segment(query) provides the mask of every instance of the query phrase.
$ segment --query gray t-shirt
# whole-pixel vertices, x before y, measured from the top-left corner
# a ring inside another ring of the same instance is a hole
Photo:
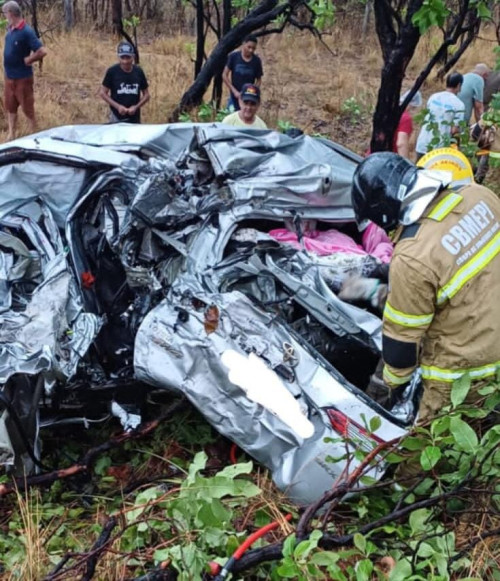
[[[437,148],[449,145],[452,127],[457,126],[463,120],[464,110],[464,104],[456,95],[449,91],[442,91],[431,95],[427,103],[428,113],[418,137],[416,145],[416,151],[422,154],[426,153],[430,148]],[[439,137],[439,142],[432,143],[436,136],[436,133]]]
[[[458,96],[465,105],[465,111],[464,118],[467,123],[470,123],[471,114],[473,109],[474,101],[483,102],[484,81],[482,77],[475,73],[468,73],[464,75],[464,79],[461,90],[458,94]]]

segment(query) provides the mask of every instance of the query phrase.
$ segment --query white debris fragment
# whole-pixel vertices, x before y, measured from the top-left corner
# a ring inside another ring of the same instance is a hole
[[[303,413],[298,403],[291,393],[286,389],[278,375],[263,362],[259,357],[252,353],[247,357],[233,350],[227,350],[221,355],[222,363],[229,369],[228,378],[234,384],[242,388],[250,399],[261,405],[278,417],[302,438],[310,438],[314,432],[314,426]]]

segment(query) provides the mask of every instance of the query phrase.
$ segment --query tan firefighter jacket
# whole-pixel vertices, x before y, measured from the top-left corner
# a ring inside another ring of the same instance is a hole
[[[449,384],[466,372],[475,380],[494,377],[500,365],[500,200],[487,188],[475,184],[466,186],[455,192],[443,190],[418,222],[401,230],[390,266],[388,299],[384,311],[383,334],[384,380],[393,387],[406,383],[417,366],[420,365],[423,379],[429,382],[444,382]]]

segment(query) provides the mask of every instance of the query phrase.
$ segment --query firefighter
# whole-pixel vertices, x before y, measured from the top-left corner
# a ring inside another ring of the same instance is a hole
[[[451,190],[450,182],[443,173],[419,168],[395,153],[373,153],[358,166],[353,178],[352,201],[358,224],[370,219],[388,232],[395,230],[394,239],[396,245],[389,272],[389,291],[383,314],[383,377],[385,384],[394,390],[407,384],[416,368],[420,365],[424,386],[424,390],[419,409],[419,420],[423,422],[434,417],[449,403],[452,383],[467,372],[472,382],[467,402],[478,398],[477,390],[495,377],[500,365],[500,200],[489,189],[473,183]]]
[[[500,158],[500,134],[496,125],[492,119],[487,117],[491,115],[487,112],[480,121],[476,123],[471,127],[470,134],[471,139],[477,143],[479,149],[476,153],[476,157],[479,158],[474,178],[476,182],[482,184],[489,170],[489,158],[497,159]]]

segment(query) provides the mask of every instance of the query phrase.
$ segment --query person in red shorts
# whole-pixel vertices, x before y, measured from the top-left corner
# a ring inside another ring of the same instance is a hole
[[[22,17],[21,9],[18,3],[11,0],[2,5],[2,12],[7,21],[8,25],[4,48],[4,72],[5,76],[4,93],[5,109],[7,113],[8,127],[8,140],[13,139],[16,133],[17,119],[19,105],[28,119],[30,129],[32,133],[36,131],[36,125],[34,105],[33,78],[33,63],[41,60],[46,56],[47,52],[33,30]]]

